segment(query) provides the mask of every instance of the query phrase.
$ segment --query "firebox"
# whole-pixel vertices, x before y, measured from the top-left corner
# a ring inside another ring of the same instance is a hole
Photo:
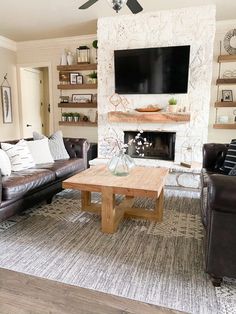
[[[128,145],[127,154],[134,158],[156,159],[174,161],[175,157],[175,146],[176,134],[175,132],[155,131],[144,131],[138,136],[139,131],[124,131],[124,143]]]

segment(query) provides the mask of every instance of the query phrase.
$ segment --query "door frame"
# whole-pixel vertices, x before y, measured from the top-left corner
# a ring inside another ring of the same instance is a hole
[[[17,64],[17,73],[18,89],[19,109],[19,116],[20,136],[22,139],[23,135],[23,111],[22,94],[21,73],[21,69],[24,68],[30,68],[34,69],[39,68],[48,68],[49,95],[50,111],[49,118],[50,116],[49,123],[49,133],[51,134],[53,133],[55,129],[54,122],[54,109],[52,103],[53,105],[53,93],[52,72],[52,66],[51,62],[39,62],[37,63],[36,63]]]

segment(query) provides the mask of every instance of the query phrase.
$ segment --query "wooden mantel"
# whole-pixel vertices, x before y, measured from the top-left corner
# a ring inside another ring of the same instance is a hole
[[[137,112],[128,112],[114,111],[108,113],[108,118],[109,122],[115,122],[136,123],[182,123],[189,122],[190,120],[190,114],[188,113],[181,113],[159,112],[147,112],[143,113]]]

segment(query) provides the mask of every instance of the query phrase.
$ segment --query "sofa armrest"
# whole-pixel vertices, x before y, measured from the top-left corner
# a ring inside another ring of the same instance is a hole
[[[203,144],[203,168],[205,168],[208,170],[216,170],[217,162],[219,162],[218,158],[222,156],[222,163],[227,152],[228,146],[228,144],[221,144],[213,143]]]
[[[219,174],[214,174],[209,177],[208,192],[208,204],[210,209],[222,212],[227,212],[236,214],[236,176],[231,176]]]
[[[78,138],[63,138],[66,149],[71,159],[72,158],[82,158],[84,162],[85,168],[86,170],[87,166],[87,153],[89,149],[90,146],[88,141],[86,140],[88,139]]]

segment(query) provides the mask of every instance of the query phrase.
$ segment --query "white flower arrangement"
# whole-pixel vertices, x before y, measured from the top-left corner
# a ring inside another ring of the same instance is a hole
[[[112,135],[107,137],[106,137],[102,140],[109,145],[110,149],[110,153],[117,153],[118,151],[122,151],[126,153],[129,146],[133,145],[135,146],[135,150],[139,157],[144,157],[145,155],[145,148],[148,148],[152,146],[152,145],[153,144],[148,142],[147,138],[146,138],[142,136],[143,132],[143,130],[139,130],[137,134],[134,139],[132,139],[126,144],[121,141],[118,136],[118,135],[114,129],[110,129],[108,133]]]

